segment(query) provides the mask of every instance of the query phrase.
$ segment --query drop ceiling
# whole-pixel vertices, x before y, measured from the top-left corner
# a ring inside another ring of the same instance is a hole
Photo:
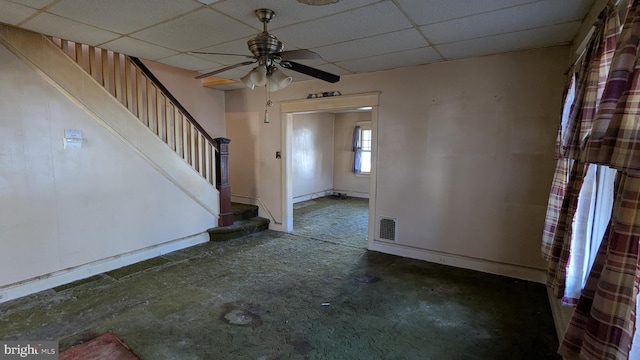
[[[29,30],[100,47],[202,73],[247,60],[243,57],[195,54],[191,51],[219,52],[250,55],[245,42],[263,29],[253,10],[262,7],[272,9],[277,14],[269,24],[269,31],[285,44],[285,50],[309,49],[319,54],[322,59],[299,61],[306,64],[339,75],[347,75],[518,50],[570,44],[595,0],[341,0],[334,4],[319,6],[306,5],[294,0],[10,0],[0,0],[0,22]],[[250,70],[251,65],[224,72],[218,76],[237,80]],[[242,83],[217,86],[221,90],[243,88]],[[296,82],[313,78],[289,71]]]

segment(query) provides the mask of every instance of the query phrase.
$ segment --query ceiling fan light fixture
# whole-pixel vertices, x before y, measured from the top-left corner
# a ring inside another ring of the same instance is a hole
[[[270,91],[276,91],[284,88],[290,84],[292,80],[292,77],[285,74],[285,73],[274,68],[270,74],[268,84]]]
[[[256,86],[262,86],[266,85],[268,79],[267,78],[267,72],[266,67],[261,65],[255,68],[251,71],[249,73],[249,78],[252,83]]]
[[[254,89],[255,85],[251,80],[251,72],[248,73],[240,79],[246,86],[252,90]]]

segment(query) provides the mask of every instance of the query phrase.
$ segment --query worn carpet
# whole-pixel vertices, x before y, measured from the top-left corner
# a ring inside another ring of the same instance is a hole
[[[287,234],[269,231],[221,243],[212,242],[167,254],[145,266],[131,266],[112,276],[108,273],[78,283],[0,304],[0,340],[59,340],[61,351],[103,332],[114,331],[142,360],[185,359],[252,359],[256,360],[313,359],[447,359],[528,360],[560,359],[555,354],[558,343],[544,285],[367,251],[363,245],[341,243],[338,229],[325,239],[321,225],[316,232]],[[349,234],[352,228],[345,212],[327,209],[321,217],[308,205],[308,214],[293,213],[300,222],[324,222]],[[329,216],[336,213],[342,214],[340,220]],[[341,199],[328,204],[342,204]]]

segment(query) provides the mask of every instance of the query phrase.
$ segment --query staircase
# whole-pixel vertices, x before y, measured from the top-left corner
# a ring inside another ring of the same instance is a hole
[[[231,203],[231,210],[233,213],[234,223],[229,226],[213,228],[208,230],[210,241],[220,242],[243,237],[261,231],[267,230],[270,222],[270,220],[258,216],[258,207],[254,205],[241,204],[237,203]]]
[[[230,210],[230,189],[228,181],[228,145],[231,140],[224,138],[213,139],[193,117],[139,59],[101,48],[53,37],[48,39],[54,44],[136,117],[153,133],[167,145],[207,182],[218,190],[218,205],[204,204],[207,208],[213,207],[218,216],[218,226],[229,226],[233,221]],[[194,200],[202,201],[199,196],[194,196]],[[190,194],[190,189],[185,190]]]

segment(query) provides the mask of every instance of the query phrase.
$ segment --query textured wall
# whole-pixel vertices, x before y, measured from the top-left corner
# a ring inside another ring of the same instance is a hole
[[[377,127],[378,161],[376,177],[375,214],[398,218],[398,237],[396,244],[407,249],[420,249],[501,264],[510,264],[528,269],[543,269],[545,265],[540,256],[540,241],[549,187],[555,164],[553,153],[569,51],[569,46],[523,51],[343,77],[336,85],[313,80],[294,84],[271,95],[275,103],[270,110],[271,124],[262,123],[264,96],[263,89],[230,91],[226,95],[227,129],[237,147],[248,146],[255,150],[248,157],[238,158],[231,152],[231,185],[235,194],[254,192],[276,217],[282,213],[282,163],[271,154],[282,148],[282,124],[279,115],[279,101],[302,99],[309,93],[338,90],[344,95],[380,91]]]
[[[317,194],[321,195],[333,189],[333,173],[334,125],[334,115],[326,113],[295,115],[293,121],[292,149],[293,153],[293,198]]]

